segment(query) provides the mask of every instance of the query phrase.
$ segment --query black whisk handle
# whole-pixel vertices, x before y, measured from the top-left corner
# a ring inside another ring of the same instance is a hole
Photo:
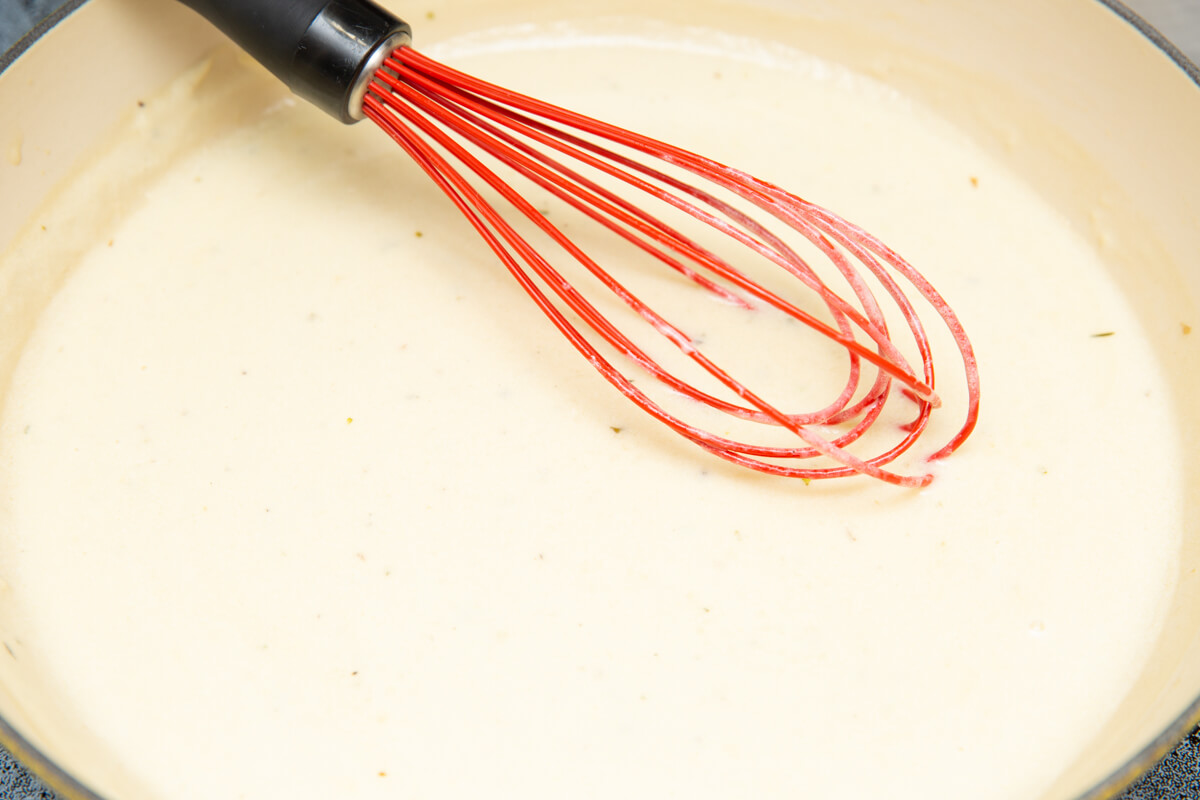
[[[346,124],[362,119],[362,103],[366,88],[375,72],[392,50],[411,41],[411,31],[408,25],[370,0],[181,0],[215,25],[298,94]]]

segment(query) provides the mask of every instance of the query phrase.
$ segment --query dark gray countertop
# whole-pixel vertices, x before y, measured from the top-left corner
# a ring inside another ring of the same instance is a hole
[[[1154,769],[1146,775],[1117,800],[1190,800],[1200,797],[1200,729],[1196,729]],[[1126,4],[1151,22],[1195,62],[1200,63],[1200,0],[1125,0]],[[64,0],[0,0],[0,54],[7,50],[39,21],[62,4]],[[0,748],[0,800],[54,800],[55,795],[28,772],[5,751]]]

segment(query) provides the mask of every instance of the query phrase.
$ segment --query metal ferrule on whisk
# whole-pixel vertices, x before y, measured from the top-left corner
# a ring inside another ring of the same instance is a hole
[[[214,24],[300,96],[348,125],[363,119],[362,103],[374,74],[393,50],[411,42],[411,29],[407,24],[370,0],[184,0],[180,0]]]

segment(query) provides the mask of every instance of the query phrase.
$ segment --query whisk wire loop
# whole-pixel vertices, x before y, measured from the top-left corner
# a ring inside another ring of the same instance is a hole
[[[392,137],[450,198],[555,327],[615,388],[650,415],[695,444],[732,463],[768,474],[811,480],[864,474],[901,486],[927,486],[932,474],[903,475],[885,468],[913,446],[926,429],[939,398],[934,389],[933,352],[919,314],[891,272],[906,280],[941,318],[960,353],[968,393],[965,424],[930,458],[941,458],[958,448],[975,426],[979,409],[977,368],[971,346],[956,316],[928,281],[890,249],[856,226],[771,184],[692,153],[484,82],[442,65],[408,47],[400,47],[376,74],[363,105],[364,114]],[[752,390],[707,356],[700,345],[603,268],[508,182],[479,158],[485,153],[725,303],[747,309],[768,305],[844,348],[848,359],[847,378],[836,398],[817,413],[787,413]],[[472,174],[650,327],[733,397],[726,400],[675,375],[607,317],[463,174]],[[581,172],[583,168],[660,202],[778,267],[812,292],[829,313],[833,324],[822,321],[629,198]],[[603,341],[667,389],[712,410],[749,422],[787,431],[802,442],[801,448],[746,442],[711,433],[670,412],[624,375],[567,315],[567,310]],[[780,236],[734,204],[599,141],[605,141],[694,176],[775,218],[825,256],[846,282],[862,310],[844,299]],[[899,396],[916,405],[916,413],[890,447],[865,459],[848,450],[875,426],[894,393],[893,380],[903,386]],[[917,349],[922,375],[915,374],[889,334],[886,318],[860,267],[873,277],[891,300]],[[863,361],[875,367],[875,378],[865,390],[860,389]],[[821,458],[826,464],[797,466],[792,462]]]

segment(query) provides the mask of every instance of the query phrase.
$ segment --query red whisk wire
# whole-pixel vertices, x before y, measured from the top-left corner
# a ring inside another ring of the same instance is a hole
[[[933,352],[919,314],[892,273],[905,280],[936,313],[951,334],[963,366],[968,396],[964,425],[930,459],[948,456],[971,434],[979,413],[979,380],[972,347],[957,317],[928,281],[890,249],[856,226],[771,184],[689,152],[475,79],[405,47],[396,50],[376,75],[364,102],[364,113],[399,144],[454,203],[539,308],[578,351],[622,394],[675,432],[727,461],[768,474],[812,480],[864,474],[901,486],[925,486],[931,474],[903,475],[884,468],[910,449],[924,433],[939,400],[934,390]],[[516,189],[480,159],[483,154],[514,171],[724,303],[750,310],[758,303],[770,306],[841,346],[848,357],[847,377],[837,397],[819,412],[787,413],[768,402],[707,356],[700,345],[597,263]],[[727,401],[675,375],[607,317],[480,191],[485,185],[567,257],[735,398]],[[800,448],[744,442],[711,433],[666,410],[622,373],[566,314],[567,310],[598,337],[664,387],[696,403],[745,421],[786,430],[802,442]],[[585,168],[718,233],[792,276],[821,302],[832,318],[832,325],[810,314],[621,192],[606,187],[580,170]],[[917,410],[891,447],[864,459],[847,449],[873,430],[893,394],[893,380]],[[781,223],[826,258],[849,287],[857,307],[835,292],[811,265],[777,233],[713,191],[724,191]],[[891,337],[876,295],[860,269],[875,279],[897,309],[922,364],[918,378]],[[679,168],[715,188],[710,192],[665,171]],[[877,369],[871,385],[860,389],[863,362]],[[827,458],[826,465],[796,466],[791,462]],[[626,153],[637,153],[665,167],[652,166]],[[825,428],[844,427],[827,437]]]
[[[662,173],[520,115],[510,109],[499,109],[493,104],[475,101],[469,96],[455,93],[454,87],[445,82],[432,82],[424,76],[407,70],[403,82],[386,75],[380,76],[393,90],[402,94],[462,133],[467,131],[457,125],[472,119],[469,112],[449,118],[425,104],[426,98],[444,105],[451,103],[485,113],[512,129],[521,131],[539,143],[563,152],[693,216],[774,260],[781,266],[791,271],[814,291],[825,294],[825,300],[835,314],[849,316],[898,362],[904,362],[884,332],[876,330],[838,297],[830,294],[801,258],[751,219],[706,193],[677,181]],[[656,229],[651,235],[661,244],[675,243],[677,250],[687,250],[690,258],[745,290],[843,345],[856,357],[864,357],[908,384],[921,395],[931,395],[930,389],[895,364],[866,350],[843,331],[841,335],[801,310],[762,288],[732,267],[693,245],[659,220],[651,222]],[[635,169],[707,203],[733,219],[773,240],[776,251],[699,208],[616,168],[613,163]],[[596,188],[594,184],[530,148],[521,147],[540,161],[553,165],[576,181],[575,185],[556,182],[568,192],[580,194],[580,185]],[[499,156],[510,166],[547,188],[551,188],[528,171],[528,163],[510,154]],[[565,195],[551,190],[622,236],[627,236],[627,231],[597,216]],[[835,250],[829,253],[852,282],[857,277]],[[602,155],[612,164],[572,150],[571,145]],[[492,134],[510,141],[512,137],[481,126]],[[423,88],[425,96],[412,92],[408,85]],[[595,209],[603,206],[592,197],[589,201]],[[633,205],[619,198],[615,201],[628,208]],[[479,145],[485,141],[472,136],[472,141]],[[548,132],[553,136],[540,135],[533,131]],[[636,211],[643,218],[649,217],[644,212]],[[620,222],[631,223],[612,214]],[[802,219],[797,224],[807,226]]]

